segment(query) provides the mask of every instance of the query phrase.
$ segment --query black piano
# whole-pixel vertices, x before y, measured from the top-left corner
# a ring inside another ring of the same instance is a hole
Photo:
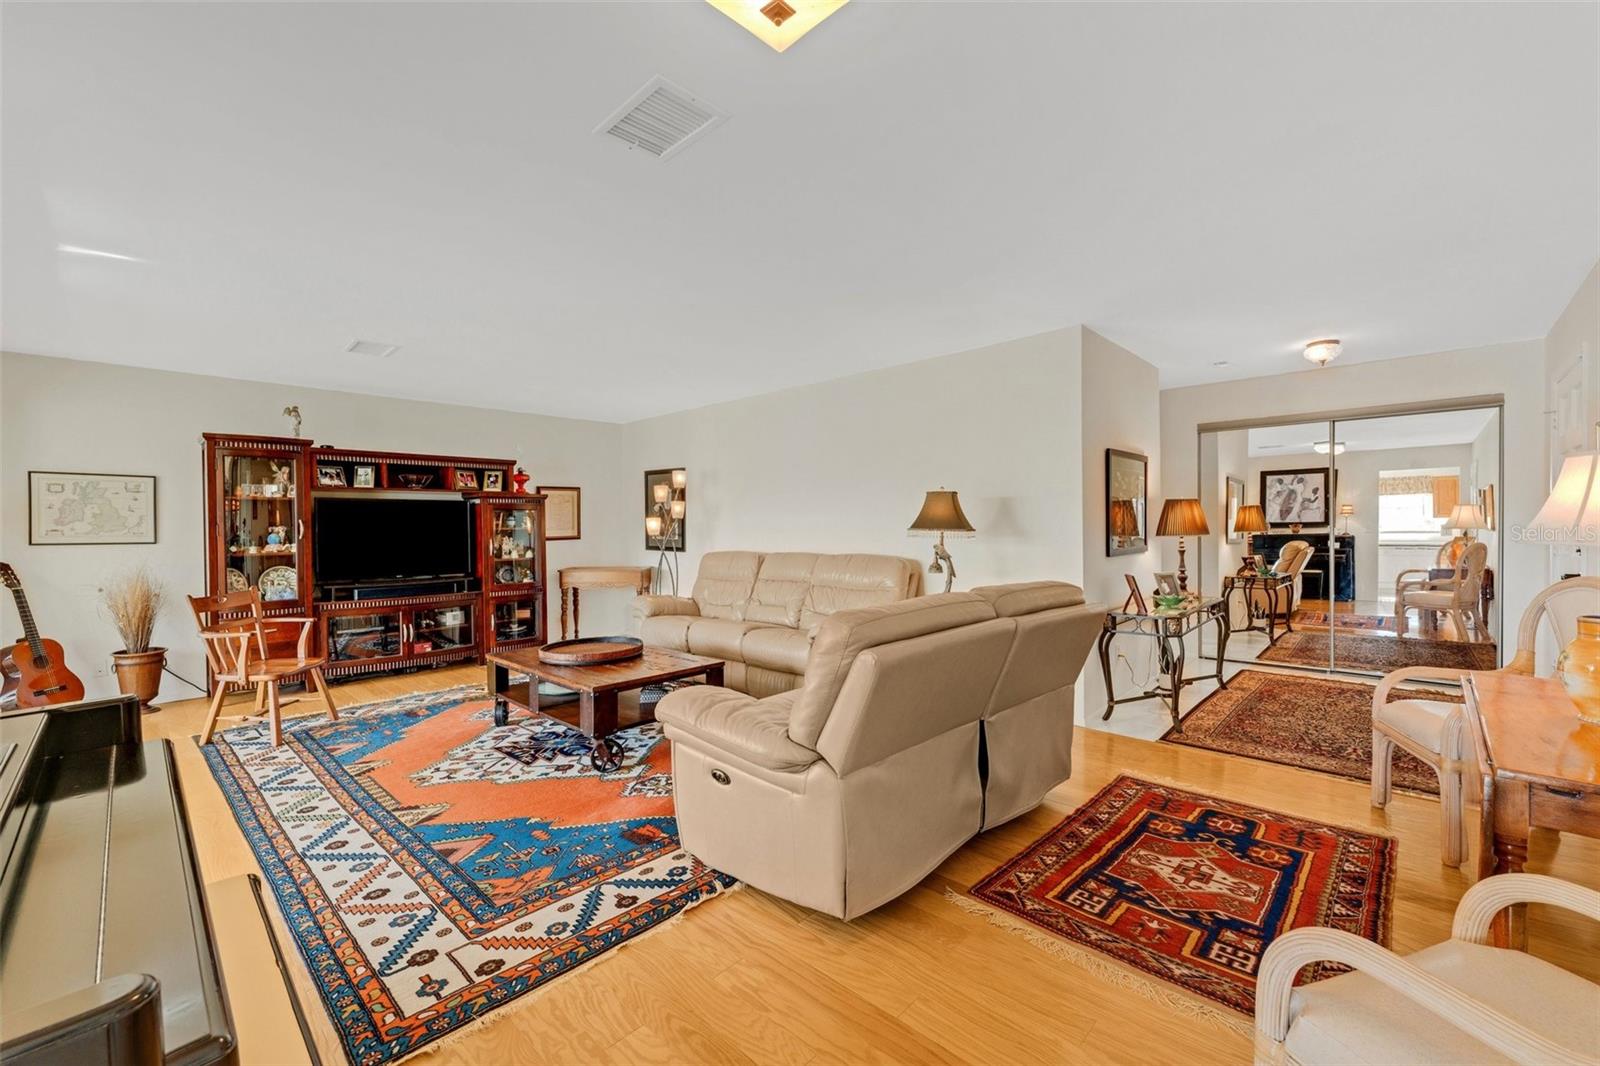
[[[1355,600],[1355,539],[1353,534],[1336,534],[1334,538],[1334,557],[1330,562],[1327,530],[1313,532],[1291,533],[1260,533],[1252,535],[1253,552],[1263,555],[1269,564],[1275,561],[1284,544],[1293,540],[1307,541],[1312,547],[1312,556],[1302,577],[1300,599],[1327,599],[1328,574],[1334,574],[1335,601],[1346,602]]]
[[[192,1066],[237,1062],[236,1043],[169,743],[142,740],[138,702],[129,697],[0,714],[0,1056],[8,1066],[144,1066],[161,1063]]]

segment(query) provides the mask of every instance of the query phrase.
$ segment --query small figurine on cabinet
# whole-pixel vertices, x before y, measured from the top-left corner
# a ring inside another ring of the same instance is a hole
[[[274,461],[270,465],[273,478],[273,484],[277,486],[277,494],[286,496],[292,494],[292,467],[287,464],[281,465]]]
[[[287,541],[287,525],[273,525],[268,527],[268,534],[266,538],[266,544],[273,547],[286,545]]]
[[[514,538],[509,535],[502,535],[499,540],[499,549],[498,554],[501,559],[514,558],[516,554],[516,543]]]
[[[527,484],[531,478],[524,470],[521,466],[518,466],[512,476],[512,480],[514,485],[514,492],[518,494],[525,494]]]

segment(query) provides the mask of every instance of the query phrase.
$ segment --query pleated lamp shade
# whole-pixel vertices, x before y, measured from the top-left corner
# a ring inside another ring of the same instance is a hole
[[[1164,502],[1156,532],[1158,536],[1182,535],[1209,535],[1209,527],[1202,507],[1199,500],[1194,498],[1171,498]]]
[[[1262,505],[1257,504],[1253,505],[1246,504],[1240,506],[1236,514],[1233,531],[1243,533],[1267,532],[1268,528]]]

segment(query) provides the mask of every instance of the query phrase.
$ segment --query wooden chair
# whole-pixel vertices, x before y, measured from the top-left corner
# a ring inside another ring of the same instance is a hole
[[[1415,608],[1420,612],[1449,613],[1461,640],[1488,640],[1487,625],[1481,614],[1480,602],[1483,574],[1488,559],[1488,547],[1483,541],[1472,541],[1463,551],[1456,563],[1453,575],[1448,578],[1418,582],[1397,581],[1395,609],[1396,633],[1403,636],[1407,633],[1408,610]]]
[[[1428,680],[1461,682],[1466,669],[1412,666],[1387,673],[1374,691],[1373,706],[1372,806],[1385,807],[1392,793],[1391,764],[1396,745],[1431,766],[1439,777],[1443,863],[1457,867],[1468,857],[1463,805],[1465,775],[1474,771],[1461,704],[1427,699],[1388,700],[1394,686],[1410,681]],[[1531,675],[1535,672],[1536,645],[1541,623],[1549,622],[1559,649],[1575,637],[1578,616],[1594,612],[1600,593],[1600,577],[1576,577],[1552,584],[1535,596],[1519,622],[1516,654],[1504,671]]]
[[[1481,880],[1463,895],[1456,909],[1451,939],[1403,956],[1346,931],[1311,926],[1288,931],[1267,947],[1258,972],[1255,1008],[1255,1062],[1260,1066],[1318,1066],[1325,1063],[1445,1063],[1592,1064],[1600,1060],[1600,987],[1577,975],[1519,951],[1490,946],[1490,926],[1497,912],[1515,904],[1533,902],[1567,909],[1600,921],[1600,893],[1546,875],[1504,874]],[[1296,988],[1293,983],[1306,964],[1327,960],[1352,967],[1352,971]]]
[[[320,695],[331,720],[339,716],[321,669],[326,657],[309,657],[307,653],[313,619],[304,617],[266,617],[259,592],[253,589],[216,596],[188,597],[216,684],[200,740],[202,745],[210,742],[229,684],[254,685],[256,713],[267,707],[274,747],[282,743],[282,729],[279,684],[283,678],[305,673]],[[265,627],[279,623],[299,623],[301,627],[294,658],[269,656]],[[247,612],[247,617],[227,617]]]

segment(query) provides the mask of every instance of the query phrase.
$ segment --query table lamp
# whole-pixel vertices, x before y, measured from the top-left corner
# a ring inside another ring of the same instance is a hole
[[[1268,531],[1268,526],[1265,518],[1263,505],[1242,504],[1236,513],[1233,531],[1245,533],[1245,554],[1248,559],[1253,561],[1254,555],[1252,542],[1254,533]]]
[[[934,547],[933,558],[928,573],[946,573],[945,593],[951,591],[956,574],[952,559],[944,544],[946,534],[961,536],[974,534],[975,530],[962,511],[957,492],[942,488],[927,492],[921,509],[908,530],[912,534],[937,535],[938,539]]]
[[[1187,578],[1185,562],[1185,543],[1183,538],[1188,535],[1200,536],[1210,534],[1203,508],[1197,498],[1171,498],[1164,501],[1156,532],[1157,536],[1178,536],[1178,582],[1180,591],[1187,591]]]
[[[1354,504],[1347,502],[1339,504],[1338,515],[1345,520],[1342,532],[1348,536],[1348,520],[1355,512]]]
[[[1474,539],[1473,535],[1476,530],[1487,528],[1481,508],[1477,505],[1468,503],[1454,506],[1449,517],[1441,528],[1460,531],[1464,540],[1469,543]]]
[[[1549,544],[1564,543],[1593,544],[1600,541],[1600,431],[1595,450],[1566,457],[1548,499],[1523,532],[1523,540]],[[1556,662],[1556,673],[1576,705],[1580,720],[1600,727],[1600,613],[1590,613],[1577,618],[1577,635],[1562,651]],[[1531,660],[1523,664],[1531,673],[1533,664]],[[1516,669],[1520,663],[1514,661],[1507,669]]]
[[[1132,500],[1122,499],[1112,499],[1109,520],[1111,535],[1117,539],[1117,548],[1124,548],[1140,537],[1140,525],[1138,515]]]

